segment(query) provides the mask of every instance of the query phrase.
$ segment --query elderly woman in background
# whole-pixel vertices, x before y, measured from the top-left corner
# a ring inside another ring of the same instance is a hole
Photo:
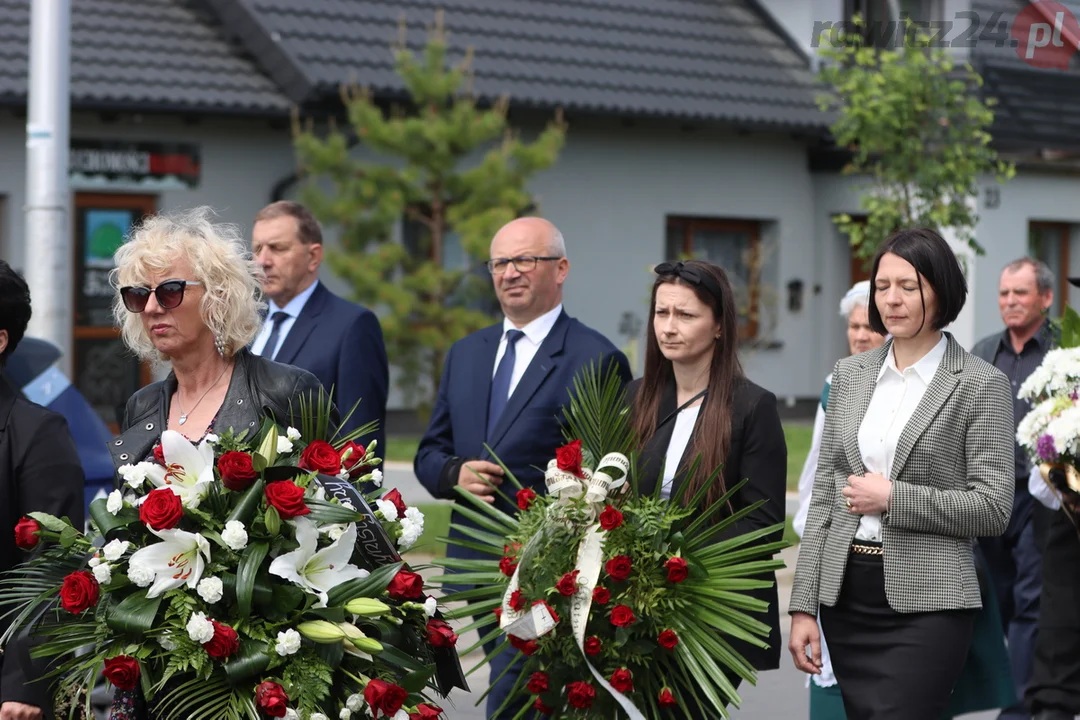
[[[867,279],[854,284],[840,301],[840,315],[847,320],[846,332],[850,356],[878,348],[886,339],[870,327],[868,311],[870,284]],[[831,373],[826,379],[814,422],[811,445],[798,483],[799,506],[793,521],[793,529],[801,538],[805,527],[819,456],[822,435],[832,379]],[[836,683],[823,633],[821,639],[821,673],[808,677],[810,689],[810,720],[844,720],[845,716],[840,690]]]
[[[165,379],[139,390],[127,403],[120,436],[109,445],[116,467],[152,459],[163,430],[175,430],[196,443],[212,431],[257,429],[262,417],[270,414],[281,423],[298,424],[294,402],[322,391],[318,380],[306,371],[252,355],[246,348],[260,329],[260,294],[255,267],[245,249],[246,242],[234,226],[211,223],[211,209],[202,207],[174,216],[155,216],[146,220],[117,252],[114,280],[119,289],[114,309],[125,343],[140,358],[157,363],[169,361],[173,368]],[[137,691],[118,691],[113,703],[112,720],[152,717]]]

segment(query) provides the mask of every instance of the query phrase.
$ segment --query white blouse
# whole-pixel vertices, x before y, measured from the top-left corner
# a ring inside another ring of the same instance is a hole
[[[866,472],[877,473],[891,480],[892,464],[900,437],[938,369],[946,351],[947,339],[943,333],[940,340],[925,356],[902,372],[897,369],[891,348],[880,371],[869,405],[858,433],[858,444]],[[855,537],[858,540],[881,542],[881,514],[862,515]]]
[[[679,412],[675,420],[675,424],[665,457],[664,471],[662,483],[661,494],[664,499],[669,499],[674,478],[683,455],[688,444],[698,417],[701,403],[694,406],[686,408]]]

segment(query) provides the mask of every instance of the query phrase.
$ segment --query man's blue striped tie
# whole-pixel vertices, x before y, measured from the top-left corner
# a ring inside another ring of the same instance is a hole
[[[511,329],[506,332],[507,343],[505,352],[501,359],[492,381],[486,437],[490,439],[499,418],[507,404],[510,392],[510,385],[516,359],[516,343],[525,335],[523,331],[516,329]]]

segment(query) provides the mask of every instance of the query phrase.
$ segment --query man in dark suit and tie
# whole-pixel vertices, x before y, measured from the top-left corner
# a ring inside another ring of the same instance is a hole
[[[447,354],[430,425],[418,448],[413,468],[420,482],[437,498],[455,498],[453,487],[459,486],[512,514],[517,508],[497,497],[493,487],[502,484],[502,470],[484,449],[485,442],[523,485],[544,493],[543,469],[563,442],[560,422],[575,375],[593,362],[606,369],[613,364],[626,383],[631,376],[627,360],[605,337],[566,314],[562,307],[562,289],[570,268],[563,237],[551,222],[527,216],[503,226],[492,241],[488,265],[505,320],[457,341]],[[497,711],[511,691],[520,672],[520,661],[501,677],[487,698],[487,717],[513,718],[521,707],[514,707],[498,716]],[[516,659],[516,649],[493,658],[490,668],[492,680]],[[490,557],[475,551],[450,545],[447,552],[451,557],[474,558]],[[472,524],[458,516],[455,523]],[[451,536],[464,537],[452,529]]]
[[[264,208],[256,215],[252,232],[254,258],[264,271],[263,291],[269,300],[269,311],[263,327],[252,346],[252,352],[280,363],[297,366],[313,373],[332,396],[343,418],[360,401],[356,410],[341,427],[347,432],[373,421],[379,423],[376,431],[359,439],[366,447],[373,439],[378,441],[376,455],[385,457],[385,419],[389,379],[388,362],[379,321],[370,310],[336,296],[318,281],[318,272],[323,256],[322,235],[319,223],[304,205],[289,201],[278,201]]]

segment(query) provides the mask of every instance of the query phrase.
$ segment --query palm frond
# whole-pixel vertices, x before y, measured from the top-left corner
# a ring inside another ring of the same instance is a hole
[[[593,463],[598,462],[604,454],[614,452],[631,455],[634,445],[634,436],[623,381],[618,372],[616,363],[613,358],[606,368],[601,368],[599,360],[591,362],[575,376],[569,404],[564,409],[564,437],[569,441],[580,438],[584,451],[590,455]]]

